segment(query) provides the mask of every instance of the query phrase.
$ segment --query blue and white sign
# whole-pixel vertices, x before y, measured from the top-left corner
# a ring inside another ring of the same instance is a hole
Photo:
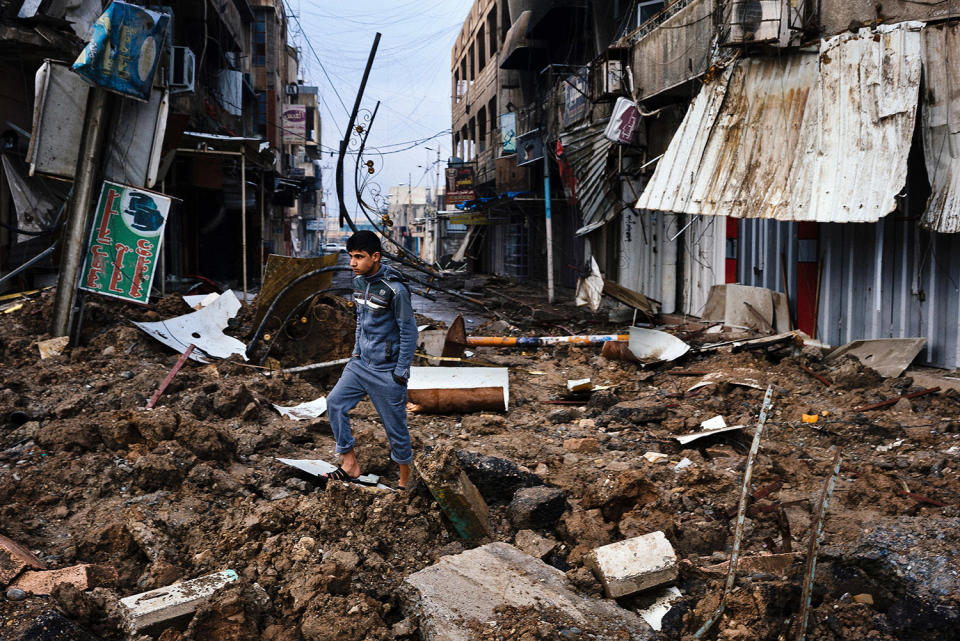
[[[169,22],[169,15],[147,10],[133,4],[113,1],[94,25],[91,39],[74,63],[72,69],[92,84],[117,93],[142,100],[149,99],[154,78]]]

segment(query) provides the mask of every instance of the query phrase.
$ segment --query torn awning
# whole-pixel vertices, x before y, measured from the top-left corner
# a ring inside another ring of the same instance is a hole
[[[927,25],[923,30],[924,84],[922,118],[922,133],[924,152],[931,193],[921,224],[923,228],[942,233],[960,233],[960,47],[960,26],[954,24]]]
[[[620,212],[621,207],[611,188],[607,166],[610,151],[615,144],[604,136],[604,131],[607,121],[584,125],[565,131],[560,134],[564,157],[570,165],[575,181],[575,193],[570,194],[579,204],[582,214],[583,225],[576,231],[576,236],[582,236],[602,226],[617,216]]]
[[[820,42],[819,54],[745,59],[727,68],[718,80],[705,86],[693,103],[636,206],[641,209],[747,218],[770,218],[787,221],[874,222],[895,209],[895,197],[905,184],[908,155],[915,123],[921,65],[920,23],[902,23],[840,35]]]

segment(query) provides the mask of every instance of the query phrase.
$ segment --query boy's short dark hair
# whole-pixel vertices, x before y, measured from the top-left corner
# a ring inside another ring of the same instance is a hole
[[[359,230],[348,238],[346,246],[348,252],[359,251],[367,252],[370,256],[378,252],[382,253],[382,246],[379,238],[374,232],[367,230]]]

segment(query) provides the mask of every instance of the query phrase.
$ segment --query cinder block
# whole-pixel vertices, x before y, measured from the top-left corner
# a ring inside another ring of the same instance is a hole
[[[117,578],[116,570],[109,567],[90,564],[83,564],[65,568],[42,571],[26,571],[14,582],[13,586],[33,595],[50,595],[55,586],[62,583],[68,583],[80,590],[86,590],[95,587],[108,586],[116,582]]]
[[[678,575],[678,560],[672,547],[661,530],[652,533],[596,548],[587,556],[587,563],[592,568],[603,585],[607,595],[612,598],[624,596],[674,581]]]
[[[121,599],[120,603],[127,609],[126,620],[127,626],[134,631],[143,629],[155,624],[193,613],[220,588],[237,580],[238,576],[234,570],[226,570]]]

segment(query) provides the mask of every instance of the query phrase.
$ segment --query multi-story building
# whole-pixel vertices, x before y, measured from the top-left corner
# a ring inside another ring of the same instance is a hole
[[[316,231],[305,229],[321,208],[318,154],[320,123],[315,87],[304,86],[298,75],[298,52],[287,44],[287,25],[282,0],[200,1],[162,0],[145,3],[146,8],[171,15],[155,84],[166,92],[168,108],[158,169],[150,184],[138,183],[177,197],[167,222],[159,287],[168,275],[171,285],[188,276],[203,276],[233,287],[252,286],[258,279],[267,252],[302,255],[316,250]],[[85,0],[74,3],[5,2],[0,13],[0,66],[23,77],[24,82],[6,83],[0,90],[0,121],[14,125],[4,134],[5,154],[21,163],[32,126],[34,75],[45,58],[72,63],[107,2]],[[40,252],[51,237],[48,232],[24,243],[4,226],[0,232],[0,274]],[[18,215],[6,177],[0,177],[0,222],[10,225]],[[112,118],[122,126],[131,115],[124,98],[118,100]],[[73,110],[59,110],[60,119],[83,120],[84,104]],[[130,127],[118,126],[110,128],[105,145],[109,148],[114,136]],[[294,134],[285,131],[285,115],[293,118]],[[138,120],[129,124],[139,129],[145,124]]]
[[[960,328],[938,319],[951,318],[960,306],[960,293],[950,284],[960,280],[959,198],[955,197],[956,134],[953,126],[960,2],[815,2],[775,0],[676,0],[665,2],[513,2],[496,4],[477,0],[453,50],[453,138],[459,158],[476,167],[476,201],[468,206],[488,215],[486,251],[475,267],[543,280],[541,219],[524,199],[551,197],[554,264],[583,264],[582,257],[595,257],[606,278],[658,301],[663,311],[700,315],[712,285],[727,283],[761,286],[788,294],[792,324],[832,345],[864,338],[923,336],[928,344],[920,360],[945,367],[960,366]],[[515,119],[518,148],[515,166],[528,168],[532,195],[507,198],[489,149],[493,92],[499,118]],[[489,88],[489,52],[496,52],[498,72],[519,67],[515,81],[500,75],[495,91]],[[522,232],[511,233],[495,210],[524,211]],[[503,32],[505,10],[511,25],[503,39],[490,45],[487,19],[496,16],[498,34]],[[526,247],[525,262],[497,257],[497,247]],[[563,193],[539,190],[544,166]]]

